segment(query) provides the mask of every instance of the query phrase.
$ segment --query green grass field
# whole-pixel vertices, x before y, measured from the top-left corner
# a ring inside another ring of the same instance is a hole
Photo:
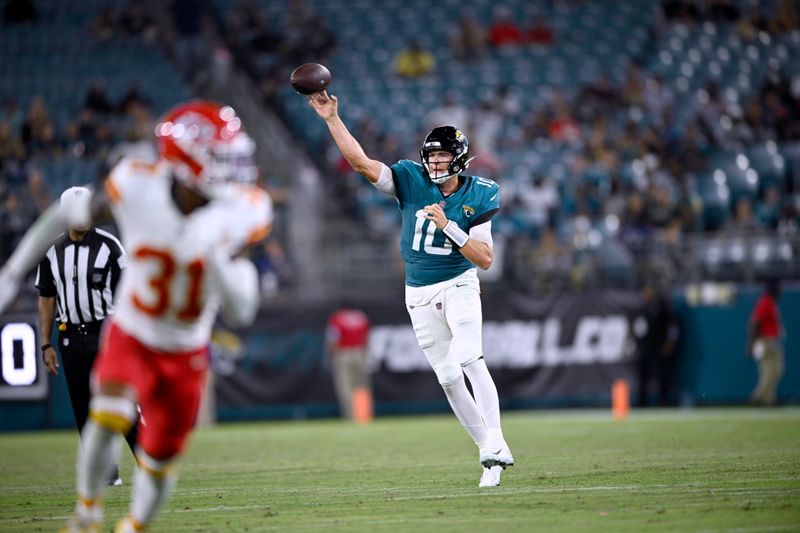
[[[504,416],[505,432],[518,464],[505,472],[500,488],[478,489],[477,451],[452,416],[383,418],[365,428],[337,421],[224,425],[198,431],[182,464],[179,488],[154,525],[153,531],[417,531],[800,531],[800,411],[796,408],[769,410],[672,410],[635,413],[625,422],[613,422],[606,411],[561,411],[510,413]],[[55,531],[62,525],[72,510],[76,434],[65,432],[0,435],[0,531]],[[109,527],[126,512],[130,485],[109,490],[106,499],[106,522]],[[128,482],[133,463],[126,449],[122,474]]]

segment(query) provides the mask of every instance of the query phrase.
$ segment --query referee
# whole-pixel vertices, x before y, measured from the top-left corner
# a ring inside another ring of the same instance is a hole
[[[40,330],[44,344],[41,348],[45,364],[51,374],[57,374],[59,366],[56,350],[50,343],[54,318],[58,321],[58,342],[73,413],[80,433],[88,417],[90,397],[90,375],[98,349],[100,333],[104,319],[113,313],[113,300],[116,288],[128,259],[118,239],[108,232],[92,227],[89,215],[90,190],[82,187],[72,187],[61,195],[61,205],[66,217],[68,231],[57,238],[42,260],[37,271],[36,286],[39,291],[39,312]],[[116,465],[108,481],[109,485],[122,485]],[[125,437],[133,451],[136,439],[136,427]]]

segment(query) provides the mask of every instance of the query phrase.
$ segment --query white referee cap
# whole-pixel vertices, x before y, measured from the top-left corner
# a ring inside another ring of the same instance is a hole
[[[68,228],[79,231],[84,231],[89,229],[92,220],[90,207],[92,194],[88,188],[82,187],[70,187],[61,194],[60,203]]]

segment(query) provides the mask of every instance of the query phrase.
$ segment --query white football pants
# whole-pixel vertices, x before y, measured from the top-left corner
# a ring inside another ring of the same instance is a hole
[[[483,355],[482,342],[482,313],[480,295],[480,287],[476,269],[471,269],[456,277],[447,281],[424,287],[406,287],[406,304],[419,345],[437,376],[439,383],[445,385],[452,383],[462,377],[462,367],[476,361]]]

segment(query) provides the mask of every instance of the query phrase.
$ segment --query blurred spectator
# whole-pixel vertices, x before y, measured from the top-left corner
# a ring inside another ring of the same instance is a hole
[[[370,327],[369,319],[365,313],[348,305],[343,305],[332,314],[328,321],[326,331],[326,344],[332,367],[335,388],[341,415],[344,419],[352,419],[354,415],[354,393],[359,390],[370,390],[370,378],[367,368],[367,345]]]
[[[175,48],[176,59],[179,67],[183,72],[186,79],[192,82],[196,81],[201,73],[205,51],[205,44],[201,34],[204,17],[208,9],[207,2],[203,0],[172,0],[170,7],[174,28],[176,33]]]
[[[547,113],[543,108],[530,113],[523,119],[522,132],[523,140],[530,142],[539,139],[546,138],[548,135],[548,117]]]
[[[321,18],[315,16],[303,27],[305,36],[303,43],[303,56],[300,61],[313,60],[317,61],[326,59],[329,55],[335,51],[337,45],[336,36],[325,24]]]
[[[643,102],[646,109],[654,116],[659,118],[666,112],[672,109],[675,100],[673,91],[665,82],[662,76],[658,74],[647,79],[645,83],[645,89],[643,97]]]
[[[117,26],[116,13],[114,5],[108,5],[103,9],[99,15],[92,20],[91,25],[91,29],[92,33],[98,41],[103,42],[109,41],[115,37]]]
[[[55,128],[50,121],[44,123],[41,129],[32,139],[28,148],[28,158],[47,157],[55,157],[60,156],[63,151],[63,144],[56,134]]]
[[[568,278],[572,262],[569,251],[559,241],[555,230],[548,226],[543,231],[536,246],[533,250],[530,257],[530,264],[535,274],[532,280],[535,285],[534,289],[547,290],[559,286]]]
[[[527,33],[527,38],[528,42],[538,45],[549,45],[553,44],[554,40],[553,32],[544,17],[538,16],[533,21]]]
[[[0,121],[0,171],[5,171],[12,165],[19,166],[24,161],[26,154],[25,147],[20,137],[13,134],[9,123],[4,121]]]
[[[553,105],[554,109],[554,113],[547,126],[548,135],[553,140],[571,143],[577,142],[580,138],[580,130],[578,124],[572,116],[566,101],[561,94],[557,94]]]
[[[424,120],[425,126],[428,130],[441,125],[451,125],[462,130],[467,128],[470,121],[470,115],[465,107],[456,102],[456,98],[452,93],[448,92],[444,96],[440,106],[430,111]]]
[[[545,226],[553,217],[558,206],[559,200],[559,196],[557,187],[554,181],[542,175],[536,175],[527,183],[520,187],[517,195],[523,208],[529,213],[531,221],[537,226]]]
[[[579,92],[575,105],[578,114],[584,119],[591,119],[598,115],[606,116],[610,112],[616,110],[620,101],[619,93],[608,76],[603,73],[592,82],[582,87]]]
[[[653,377],[656,381],[657,389],[658,405],[665,406],[675,404],[674,389],[677,354],[676,348],[679,337],[679,325],[673,312],[667,295],[659,291],[652,283],[647,283],[642,292],[643,305],[642,314],[634,323],[634,331],[639,359],[639,394],[637,403],[639,407],[650,405],[650,393]]]
[[[796,0],[779,0],[778,6],[770,24],[770,31],[777,34],[790,32],[800,28],[800,7],[797,6]]]
[[[488,38],[489,42],[493,47],[516,46],[523,44],[525,40],[525,36],[522,30],[513,23],[510,12],[505,8],[497,8],[495,14],[495,18],[489,30]]]
[[[22,125],[25,117],[16,99],[12,97],[4,98],[2,110],[0,110],[0,123],[6,123],[9,127],[10,133],[13,135],[19,135],[21,131]]]
[[[90,109],[84,108],[80,112],[76,120],[68,124],[66,131],[66,136],[67,149],[73,156],[78,157],[92,156],[95,152],[98,144],[97,133],[98,128],[95,116]]]
[[[641,257],[645,251],[646,245],[652,233],[652,225],[649,218],[648,211],[648,207],[642,195],[638,193],[633,193],[628,196],[625,214],[622,222],[620,234],[620,239],[636,257]]]
[[[622,90],[622,99],[629,105],[638,105],[642,104],[645,87],[644,75],[642,71],[642,65],[636,61],[632,61],[628,66],[625,81]]]
[[[751,357],[757,362],[759,378],[757,385],[749,398],[756,405],[769,406],[776,404],[776,392],[784,370],[784,355],[780,340],[784,333],[778,302],[780,294],[780,285],[778,280],[771,280],[766,283],[765,291],[757,301],[749,319],[746,355]]]
[[[448,41],[451,49],[455,57],[463,61],[469,61],[483,58],[486,51],[486,32],[475,18],[469,15],[464,15],[455,25],[450,28],[448,36]]]
[[[741,18],[737,24],[736,30],[740,38],[745,42],[752,42],[756,41],[760,32],[765,32],[769,30],[769,20],[762,14],[761,7],[757,4],[752,4],[749,8],[747,15]]]
[[[724,230],[725,234],[729,236],[744,237],[752,236],[763,231],[763,226],[754,214],[751,199],[746,196],[742,196],[736,202],[733,216],[726,224]]]
[[[35,167],[28,172],[27,190],[22,202],[22,210],[32,220],[46,210],[53,203],[53,199],[50,193],[49,185],[45,179],[44,173],[39,169]]]
[[[119,28],[124,35],[134,37],[141,37],[144,42],[151,43],[155,41],[157,28],[155,22],[147,11],[143,0],[128,0],[127,5],[123,8],[119,18]]]
[[[151,104],[150,99],[142,93],[140,84],[135,80],[128,88],[125,94],[118,104],[116,108],[119,113],[130,113],[133,106],[149,108]]]
[[[481,100],[478,104],[474,113],[469,127],[471,143],[476,155],[486,152],[495,153],[497,142],[503,127],[503,117],[489,100]]]
[[[106,92],[106,82],[99,80],[92,83],[88,90],[84,101],[83,108],[94,112],[103,114],[110,113],[114,110],[114,108],[109,99]]]
[[[800,236],[800,198],[797,198],[795,206],[788,202],[782,207],[777,223],[777,234],[782,237],[786,237],[790,238]]]
[[[50,122],[49,113],[42,97],[37,95],[33,99],[28,109],[25,120],[22,125],[21,138],[26,147],[26,150],[30,150],[31,146],[42,136],[44,130]]]
[[[689,24],[699,22],[702,18],[700,10],[695,4],[694,0],[666,0],[662,2],[662,11],[665,18],[669,21],[681,22]]]
[[[33,0],[7,0],[4,10],[4,21],[9,24],[22,23],[34,23],[38,21],[39,17],[38,11]]]
[[[237,0],[228,13],[226,24],[229,36],[236,39],[247,38],[253,32],[258,30],[264,20],[265,15],[263,14],[262,9],[255,0]]]
[[[762,201],[758,205],[757,211],[760,222],[770,229],[773,230],[777,229],[779,217],[781,212],[781,196],[779,188],[775,184],[765,188]]]
[[[740,12],[738,7],[733,0],[707,0],[707,11],[711,21],[717,23],[734,22],[738,20],[740,16]]]
[[[418,41],[412,40],[405,49],[398,54],[394,61],[394,72],[400,76],[410,78],[420,77],[430,73],[434,70],[436,63],[432,54],[422,48]]]
[[[509,85],[505,84],[500,86],[494,96],[494,100],[493,104],[498,111],[507,119],[513,117],[517,117],[522,109],[522,104],[519,97],[514,90],[513,91]]]

